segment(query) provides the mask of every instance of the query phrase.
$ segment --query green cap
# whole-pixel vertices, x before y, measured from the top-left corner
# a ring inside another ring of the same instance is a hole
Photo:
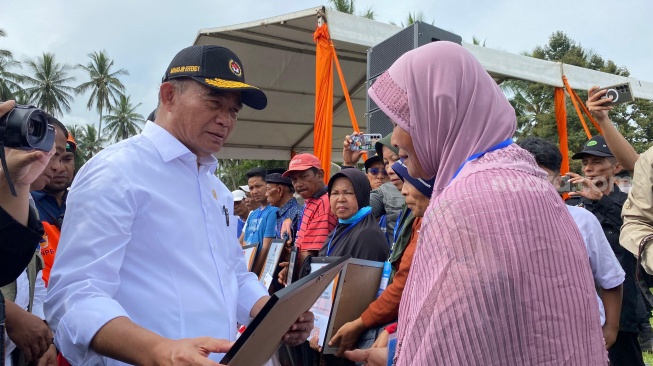
[[[399,154],[399,149],[391,144],[391,142],[392,132],[391,132],[375,143],[375,149],[378,156],[382,158],[383,154],[382,147],[385,146],[392,150],[395,154]]]

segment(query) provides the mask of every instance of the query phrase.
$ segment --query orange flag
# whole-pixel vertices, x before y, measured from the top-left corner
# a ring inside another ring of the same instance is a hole
[[[314,40],[316,43],[316,58],[315,109],[314,132],[314,153],[321,162],[325,172],[325,183],[328,182],[330,165],[332,156],[332,132],[333,110],[333,48],[330,44],[330,38],[327,24],[323,24],[318,27],[314,33]]]

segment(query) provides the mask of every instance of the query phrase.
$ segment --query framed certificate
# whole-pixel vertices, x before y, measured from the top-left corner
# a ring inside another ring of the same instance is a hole
[[[342,325],[358,318],[376,298],[383,269],[383,262],[378,262],[351,258],[346,264],[331,285],[327,287],[311,309],[315,316],[315,327],[309,338],[317,336],[323,354],[336,354],[338,347],[329,347],[328,342],[337,332]],[[315,268],[320,268],[335,258],[329,257],[311,258],[311,271],[315,263]],[[320,318],[318,323],[318,313]]]
[[[276,269],[278,265],[279,260],[285,244],[284,240],[280,239],[274,239],[271,244],[267,256],[266,261],[260,275],[259,279],[266,289],[269,289],[271,284],[274,279],[274,274]]]
[[[246,245],[242,247],[248,271],[251,271],[257,251],[258,244],[250,244],[250,245]]]
[[[232,366],[245,366],[262,365],[266,363],[282,343],[282,337],[288,331],[290,327],[320,296],[337,275],[351,256],[340,257],[316,271],[286,287],[274,293],[220,362],[222,364]]]

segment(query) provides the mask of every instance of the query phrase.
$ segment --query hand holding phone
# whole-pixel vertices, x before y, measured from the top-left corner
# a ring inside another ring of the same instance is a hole
[[[600,99],[605,99],[612,98],[610,102],[605,102],[601,105],[606,106],[614,106],[633,101],[634,99],[632,92],[631,86],[629,82],[615,85],[602,88],[597,91],[597,93],[604,91],[606,91],[604,95]]]
[[[360,135],[351,135],[352,143],[350,147],[351,151],[366,150],[375,150],[375,143],[382,138],[382,134],[364,134]]]
[[[581,188],[576,184],[571,183],[569,182],[572,177],[571,177],[567,175],[563,176],[560,182],[560,186],[556,188],[559,193],[563,193],[576,192],[583,188]]]

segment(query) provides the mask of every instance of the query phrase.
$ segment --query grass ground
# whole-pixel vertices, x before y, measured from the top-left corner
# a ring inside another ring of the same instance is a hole
[[[648,365],[653,366],[653,353],[649,352],[643,352],[643,358],[646,365]]]

